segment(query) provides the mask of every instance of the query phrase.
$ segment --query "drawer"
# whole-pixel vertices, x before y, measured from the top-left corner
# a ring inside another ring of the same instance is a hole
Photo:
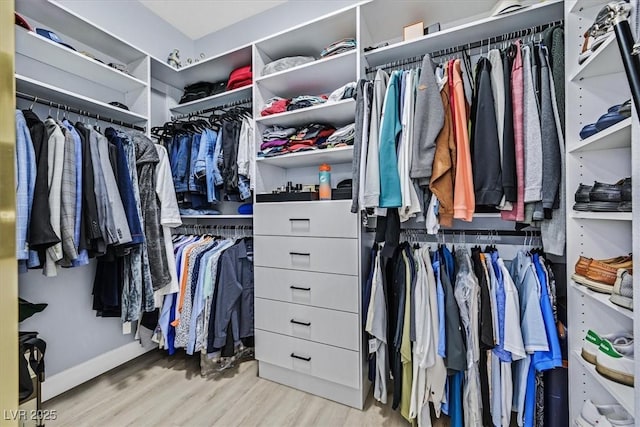
[[[358,388],[360,375],[359,362],[359,353],[327,345],[256,329],[255,334],[255,356],[257,360],[265,362],[322,379],[354,388]]]
[[[350,213],[351,201],[320,201],[316,202],[261,203],[254,204],[254,235],[308,236],[325,237],[358,238],[359,215]]]
[[[333,274],[309,272],[262,267],[255,267],[254,273],[255,281],[255,298],[263,298],[318,307],[345,311],[355,313],[359,312],[359,286],[358,277]]]
[[[358,275],[358,240],[352,239],[313,238],[297,237],[264,236],[254,236],[254,264],[257,266],[341,274]]]
[[[356,314],[277,301],[255,298],[255,327],[263,330],[335,346],[355,351],[359,350],[359,340],[358,315]]]

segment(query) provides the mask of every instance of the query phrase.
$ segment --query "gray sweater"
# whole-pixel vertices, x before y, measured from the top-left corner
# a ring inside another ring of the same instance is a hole
[[[428,54],[424,56],[420,78],[418,82],[415,106],[412,154],[410,173],[411,179],[430,179],[435,152],[435,141],[444,123],[444,109],[435,75],[436,65]]]

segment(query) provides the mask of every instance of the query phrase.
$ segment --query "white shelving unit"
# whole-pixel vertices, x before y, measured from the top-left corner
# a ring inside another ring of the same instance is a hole
[[[579,365],[581,370],[591,377],[596,383],[610,394],[623,408],[631,414],[635,414],[634,388],[609,380],[599,374],[596,370],[595,366],[590,364],[582,358],[578,351],[573,351],[571,363],[572,362]]]
[[[422,55],[442,49],[469,43],[473,40],[481,40],[547,23],[550,21],[550,17],[562,15],[564,1],[560,0],[550,0],[534,4],[515,12],[494,17],[487,17],[460,25],[454,26],[413,40],[401,42],[382,47],[365,54],[364,57],[369,67],[373,67],[400,59]],[[390,8],[397,7],[394,3],[389,2],[386,6]],[[375,32],[375,28],[368,28],[371,33]]]
[[[266,126],[277,125],[288,127],[295,127],[314,122],[329,123],[339,126],[354,122],[355,116],[355,103],[354,99],[346,99],[336,102],[329,102],[315,106],[287,112],[256,118],[256,123]]]
[[[287,169],[292,168],[298,168],[314,166],[324,163],[332,164],[351,163],[353,154],[353,146],[341,147],[310,151],[306,151],[271,157],[258,158],[257,161],[260,164],[267,164]]]
[[[611,311],[615,311],[626,317],[626,318],[633,319],[633,311],[617,305],[612,303],[609,299],[610,295],[608,294],[596,292],[588,288],[573,281],[570,281],[570,287],[576,291],[598,303],[606,307],[606,309]]]
[[[139,125],[145,125],[147,120],[145,116],[110,105],[106,103],[92,99],[83,95],[78,94],[17,74],[16,75],[16,87],[17,91],[26,93],[58,103],[76,107],[82,110],[90,112],[119,121]]]
[[[588,151],[605,150],[623,148],[630,148],[631,144],[631,129],[632,119],[628,118],[602,131],[595,134],[590,137],[580,141],[573,145],[567,148],[567,152],[572,153],[582,151]]]
[[[250,99],[252,96],[253,87],[250,85],[208,97],[177,105],[176,107],[170,108],[171,114],[186,114],[202,110],[220,106],[226,104],[236,102],[245,99]]]
[[[570,415],[573,420],[578,416],[586,399],[590,399],[599,404],[618,403],[638,420],[638,397],[634,388],[611,381],[598,374],[595,367],[582,359],[580,352],[585,334],[589,328],[602,335],[623,330],[638,333],[634,312],[609,302],[609,295],[597,293],[571,281],[575,264],[580,256],[598,259],[633,253],[639,243],[633,232],[639,227],[636,218],[638,194],[633,194],[634,212],[577,212],[572,210],[574,194],[580,183],[591,184],[595,181],[611,183],[632,175],[635,184],[639,165],[637,149],[638,125],[635,111],[631,117],[584,140],[579,139],[580,129],[587,124],[593,123],[613,105],[620,104],[631,97],[615,36],[607,40],[582,64],[578,64],[584,33],[606,1],[602,0],[577,1],[565,3],[565,35],[566,51],[565,62],[567,115],[566,130],[567,258],[569,352]],[[640,294],[634,291],[634,301],[640,299]],[[633,288],[638,289],[637,278]]]

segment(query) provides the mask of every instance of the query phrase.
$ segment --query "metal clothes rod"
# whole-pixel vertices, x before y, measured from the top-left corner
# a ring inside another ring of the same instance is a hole
[[[140,131],[145,132],[146,128],[110,118],[91,113],[85,110],[81,110],[70,106],[45,99],[40,97],[17,91],[16,93],[16,97],[54,108],[61,109],[68,113],[73,113],[85,117],[100,120],[124,127],[125,127]]]
[[[252,103],[252,98],[247,98],[235,101],[224,104],[209,108],[195,111],[189,113],[181,114],[176,116],[172,116],[172,121],[179,120],[205,114],[216,111],[221,110]]]
[[[563,24],[565,20],[560,20],[529,28],[507,33],[497,36],[471,43],[463,44],[453,47],[441,49],[433,52],[429,52],[432,58],[456,54],[463,51],[477,48],[488,47],[495,44],[510,41],[539,33],[550,27]],[[416,63],[422,62],[424,55],[420,55],[414,57],[406,58],[394,61],[373,67],[367,68],[365,74],[373,73],[380,69],[386,69],[399,67]]]
[[[253,225],[216,225],[194,224],[184,224],[174,229],[174,234],[209,234],[223,236],[230,236],[239,235],[243,237],[250,237],[253,233]]]
[[[409,242],[426,242],[428,238],[438,243],[455,243],[453,244],[472,243],[478,244],[485,243],[497,243],[509,245],[531,245],[541,243],[541,233],[539,229],[529,230],[501,230],[493,229],[489,230],[465,229],[440,229],[437,234],[428,234],[425,229],[402,229],[401,236]],[[451,242],[448,242],[445,236],[452,236]]]

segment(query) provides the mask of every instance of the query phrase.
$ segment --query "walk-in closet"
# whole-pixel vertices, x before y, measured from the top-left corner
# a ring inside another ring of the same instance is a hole
[[[369,0],[359,1],[0,0],[0,124],[0,254],[0,426],[484,426],[499,427],[634,426],[640,414],[640,394],[635,392],[636,305],[633,253],[637,251],[640,154],[636,146],[640,133],[640,3],[636,0]]]

